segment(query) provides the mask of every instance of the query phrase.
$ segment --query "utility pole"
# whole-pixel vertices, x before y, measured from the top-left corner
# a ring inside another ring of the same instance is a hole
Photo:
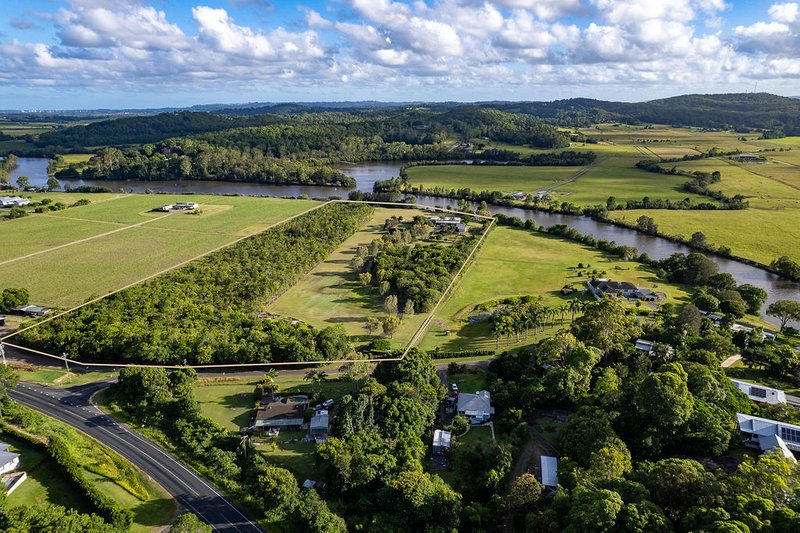
[[[66,370],[68,378],[70,383],[72,383],[71,373],[68,364],[68,356],[67,352],[62,352],[62,357],[65,363]]]

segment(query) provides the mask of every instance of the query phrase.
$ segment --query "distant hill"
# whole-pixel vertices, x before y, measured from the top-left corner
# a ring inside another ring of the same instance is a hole
[[[556,125],[573,127],[584,126],[600,122],[653,123],[744,131],[752,129],[770,130],[772,135],[800,134],[800,99],[761,93],[740,93],[734,94],[686,95],[637,103],[605,101],[585,98],[576,98],[546,102],[514,102],[494,101],[465,104],[454,102],[425,103],[421,102],[391,103],[372,102],[260,103],[230,105],[216,104],[152,115],[128,116],[95,122],[87,125],[63,128],[42,134],[35,142],[38,148],[54,151],[78,149],[82,147],[152,143],[171,137],[199,134],[244,127],[288,123],[346,124],[356,122],[382,123],[396,130],[420,127],[425,122],[437,123],[447,130],[463,133],[463,129],[487,127],[488,122],[506,119],[484,113],[492,110],[537,117]],[[374,132],[379,134],[381,127],[376,125]]]

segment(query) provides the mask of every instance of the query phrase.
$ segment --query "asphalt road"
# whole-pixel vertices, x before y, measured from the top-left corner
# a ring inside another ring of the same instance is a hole
[[[204,479],[164,450],[103,412],[91,403],[91,395],[109,384],[101,382],[63,389],[45,387],[27,383],[20,383],[10,396],[16,401],[74,427],[96,439],[121,455],[143,471],[174,497],[183,511],[193,512],[219,532],[262,532],[261,528],[213,485]]]

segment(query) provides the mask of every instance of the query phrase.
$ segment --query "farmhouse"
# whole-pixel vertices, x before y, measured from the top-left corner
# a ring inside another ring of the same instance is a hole
[[[496,410],[491,406],[490,391],[482,390],[484,391],[478,391],[474,394],[468,393],[462,393],[458,395],[457,406],[457,414],[467,417],[471,424],[479,424],[488,421]]]
[[[748,448],[759,450],[763,452],[778,448],[786,458],[794,460],[793,451],[800,451],[800,426],[757,417],[745,414],[737,413],[737,420],[741,437]]]
[[[629,282],[617,282],[601,278],[586,281],[587,287],[593,296],[597,299],[603,299],[604,297],[629,299],[654,302],[661,300],[666,296],[662,293],[656,293],[646,288],[641,288]]]
[[[512,199],[521,201],[525,200],[528,196],[528,194],[523,192],[514,192],[509,195]]]
[[[657,353],[671,357],[674,353],[674,349],[669,344],[661,344],[641,338],[636,340],[635,345],[636,350],[645,354],[649,355],[656,351]]]
[[[173,209],[178,210],[193,210],[199,208],[199,204],[195,202],[180,202],[173,204]]]
[[[753,401],[771,404],[787,404],[786,396],[784,391],[758,384],[749,383],[733,379],[729,379],[733,384]]]
[[[749,153],[742,153],[731,156],[730,159],[736,162],[743,163],[761,163],[767,161],[764,157],[757,154]]]
[[[439,429],[435,429],[434,433],[432,447],[432,451],[433,455],[441,455],[450,451],[451,447],[451,432]]]
[[[0,197],[0,207],[19,207],[27,205],[31,203],[30,199],[19,197],[7,197],[3,196],[5,197]]]
[[[45,315],[49,313],[49,309],[45,307],[38,306],[32,305],[24,305],[13,308],[13,312],[20,315],[24,315],[32,317],[40,317]]]
[[[273,400],[266,394],[262,399],[254,420],[253,428],[258,429],[280,428],[283,429],[301,429],[304,423],[305,417],[305,411],[309,403],[308,397],[303,395],[297,395],[286,397],[278,397]]]
[[[167,204],[161,206],[154,209],[155,211],[164,212],[170,212],[174,208],[173,204]]]
[[[548,488],[555,489],[558,485],[558,481],[557,470],[558,462],[556,457],[548,456],[541,456],[540,462],[541,468],[541,484]]]
[[[741,331],[749,333],[753,331],[753,328],[740,322],[737,322],[731,325],[731,329],[734,333]],[[772,331],[767,330],[763,330],[762,335],[762,341],[767,341],[774,342],[776,339],[776,333]]]

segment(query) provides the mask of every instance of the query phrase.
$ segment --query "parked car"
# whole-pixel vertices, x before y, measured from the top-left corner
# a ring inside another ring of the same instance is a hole
[[[335,403],[333,399],[328,399],[322,403],[322,407],[325,409],[330,409],[334,404]]]

